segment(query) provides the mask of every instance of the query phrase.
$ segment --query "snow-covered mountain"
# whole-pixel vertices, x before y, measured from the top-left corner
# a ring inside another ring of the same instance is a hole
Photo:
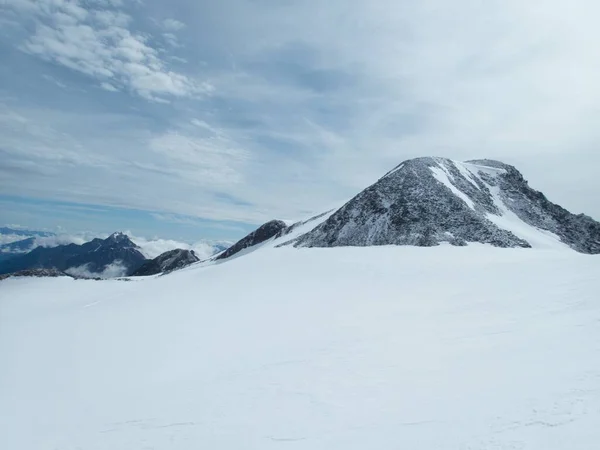
[[[118,276],[130,274],[142,265],[147,260],[139,250],[139,247],[130,240],[128,236],[122,233],[114,233],[105,239],[95,239],[82,245],[72,244],[53,247],[37,247],[28,253],[0,262],[0,275],[24,270],[41,268],[56,269],[63,271],[70,271],[79,276],[83,275],[96,276],[108,270],[111,276]]]
[[[584,215],[575,215],[552,203],[541,193],[532,189],[517,169],[504,163],[488,160],[471,161],[463,163],[441,158],[426,157],[405,161],[351,200],[321,224],[295,241],[295,246],[308,247],[363,246],[392,244],[401,245],[431,246],[446,242],[459,247],[474,242],[490,244],[499,247],[557,247],[566,246],[583,253],[600,253],[600,223]]]
[[[178,264],[186,261],[194,262],[190,256],[193,252],[194,258],[206,259],[227,249],[232,244],[227,241],[216,241],[202,240],[192,244],[159,238],[149,239],[134,236],[130,237],[124,233],[115,233],[107,238],[95,238],[87,242],[81,235],[67,235],[35,236],[6,244],[0,245],[0,274],[39,268],[56,268],[60,271],[67,270],[71,276],[92,278],[94,277],[109,278],[133,274],[142,263],[148,263],[151,271],[163,266],[168,267],[172,270],[179,268]],[[179,250],[180,254],[170,263],[164,264],[165,260],[170,260],[173,256],[172,250]],[[151,264],[154,259],[163,261],[157,265]]]
[[[166,252],[153,259],[146,262],[139,268],[130,275],[135,276],[144,276],[153,275],[161,273],[168,273],[182,268],[199,261],[199,259],[193,250],[175,249]]]

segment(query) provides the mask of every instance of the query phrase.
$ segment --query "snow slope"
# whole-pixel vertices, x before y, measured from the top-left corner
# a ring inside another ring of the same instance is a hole
[[[13,450],[274,449],[544,449],[596,449],[600,438],[600,258],[572,252],[523,249],[497,249],[480,245],[459,248],[446,245],[429,248],[382,246],[378,247],[309,249],[273,248],[273,244],[221,264],[193,266],[167,276],[130,282],[59,279],[10,279],[0,283],[0,448]]]

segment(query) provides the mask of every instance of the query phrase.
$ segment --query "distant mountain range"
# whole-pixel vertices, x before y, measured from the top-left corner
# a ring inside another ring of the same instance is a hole
[[[198,254],[189,249],[170,249],[156,257],[159,249],[179,244],[175,241],[139,239],[139,245],[123,233],[115,233],[106,239],[97,238],[80,245],[72,244],[56,245],[61,239],[51,239],[50,247],[46,239],[57,236],[48,232],[40,232],[3,227],[6,237],[13,239],[21,237],[25,238],[0,245],[0,274],[4,274],[42,269],[55,269],[59,272],[67,271],[74,277],[110,277],[124,275],[132,275],[140,269],[146,275],[175,270],[198,260],[202,257],[206,259],[227,249],[230,244],[224,241],[199,241],[192,247],[198,250]],[[64,236],[62,240],[74,238]]]
[[[77,268],[83,268],[91,273],[102,273],[109,265],[117,263],[122,266],[124,275],[130,274],[142,265],[147,260],[139,250],[139,247],[135,244],[124,233],[114,233],[106,239],[95,239],[82,245],[70,244],[48,248],[44,247],[37,247],[30,252],[10,259],[0,263],[0,274],[5,274],[30,269],[44,268],[65,271]]]
[[[455,161],[443,158],[425,157],[405,161],[386,174],[374,184],[361,192],[340,208],[291,225],[279,220],[269,221],[230,247],[214,246],[211,261],[221,261],[250,252],[271,241],[277,246],[320,247],[407,245],[426,247],[443,244],[461,246],[476,243],[506,248],[561,248],[589,254],[600,254],[600,223],[583,214],[576,215],[549,201],[544,194],[533,189],[515,167],[493,160]],[[77,271],[77,275],[84,273],[101,274],[118,264],[124,275],[149,275],[171,271],[199,261],[198,255],[188,249],[176,249],[166,252],[151,260],[145,257],[139,246],[122,233],[116,233],[105,239],[95,239],[82,245],[63,245],[52,248],[39,247],[25,254],[0,262],[0,274],[33,269],[56,269],[60,271]],[[0,252],[19,252],[31,247],[33,236],[21,241],[0,246]]]

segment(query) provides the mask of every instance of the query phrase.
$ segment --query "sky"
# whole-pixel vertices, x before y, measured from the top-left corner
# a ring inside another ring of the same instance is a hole
[[[441,156],[460,160],[494,158],[516,166],[535,188],[568,209],[600,219],[600,154],[597,150],[600,134],[600,61],[599,3],[590,1],[522,0],[457,1],[345,0],[312,1],[272,0],[1,0],[0,11],[0,221],[35,228],[104,232],[127,229],[140,235],[189,240],[239,238],[263,222],[276,218],[286,220],[302,219],[345,202],[403,160],[420,156]]]

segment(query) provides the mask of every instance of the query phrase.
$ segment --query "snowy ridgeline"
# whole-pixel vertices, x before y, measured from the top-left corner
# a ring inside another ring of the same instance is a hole
[[[498,247],[560,249],[592,254],[600,254],[600,224],[584,214],[576,215],[551,202],[540,192],[533,190],[516,168],[497,161],[487,160],[460,162],[442,158],[424,157],[404,162],[339,208],[293,224],[278,220],[267,222],[231,246],[216,242],[195,246],[193,252],[188,245],[162,252],[157,249],[174,246],[174,241],[150,241],[135,243],[124,233],[115,233],[106,239],[95,239],[80,245],[72,244],[53,247],[38,246],[27,252],[42,237],[33,237],[0,246],[0,278],[4,274],[15,276],[30,274],[32,269],[56,269],[81,278],[113,278],[123,276],[147,276],[168,273],[201,261],[221,262],[250,253],[266,245],[305,247],[322,247],[408,245],[426,247],[447,243],[456,246],[466,246],[473,243],[482,243]]]
[[[192,266],[166,276],[125,283],[114,281],[95,282],[62,278],[4,280],[0,285],[0,439],[2,448],[35,450],[250,449],[290,448],[311,450],[352,449],[594,449],[600,440],[600,258],[567,251],[492,248],[480,245],[458,248],[445,245],[429,248],[391,246],[323,249],[274,248],[274,242],[223,263]]]

